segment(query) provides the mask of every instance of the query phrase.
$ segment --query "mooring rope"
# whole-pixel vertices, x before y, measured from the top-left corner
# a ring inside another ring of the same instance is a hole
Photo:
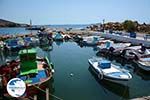
[[[63,100],[63,99],[56,96],[50,93],[48,94],[53,97],[54,97],[59,100]],[[42,89],[38,87],[33,85],[34,87],[40,90],[45,93],[47,92]]]

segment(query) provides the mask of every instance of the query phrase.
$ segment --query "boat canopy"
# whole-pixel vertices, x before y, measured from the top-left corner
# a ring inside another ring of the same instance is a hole
[[[111,62],[107,60],[102,60],[98,62],[99,67],[103,69],[110,68],[111,66]]]
[[[25,50],[20,50],[19,54],[20,60],[20,70],[21,72],[20,71],[21,75],[23,75],[34,74],[38,72],[36,58],[36,50],[34,49],[23,49]]]

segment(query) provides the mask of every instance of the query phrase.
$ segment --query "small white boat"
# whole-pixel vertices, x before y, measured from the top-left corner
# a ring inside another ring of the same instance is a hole
[[[109,49],[112,47],[116,50],[117,49],[126,48],[124,47],[128,47],[132,44],[130,43],[115,43],[111,41],[108,41],[103,44],[104,45],[99,46],[98,45],[99,49],[106,49],[104,48]]]
[[[122,51],[122,55],[121,56],[128,60],[131,60],[138,65],[138,67],[146,71],[150,71],[150,53],[149,49],[145,49],[145,52],[142,52],[140,48],[142,47],[139,46],[131,46],[133,47],[129,47],[125,49]]]
[[[94,46],[98,45],[99,42],[105,39],[103,38],[98,37],[100,36],[89,36],[87,37],[83,37],[83,41],[82,39],[81,44],[84,46]]]
[[[146,57],[144,57],[144,56],[140,58],[136,61],[135,59],[134,62],[138,64],[138,67],[146,71],[150,71],[150,55]]]
[[[123,49],[130,46],[132,44],[130,43],[115,43],[112,41],[108,41],[103,44],[99,46],[98,45],[99,50],[98,54],[99,53],[112,54],[116,56],[122,55],[121,54]]]
[[[123,81],[124,83],[124,81],[128,81],[128,80],[132,79],[132,75],[130,74],[128,70],[121,68],[120,67],[113,64],[109,61],[102,58],[92,58],[88,60],[88,61],[92,68],[95,74],[97,74],[98,78],[102,80],[104,80],[102,79],[106,80],[119,83]]]

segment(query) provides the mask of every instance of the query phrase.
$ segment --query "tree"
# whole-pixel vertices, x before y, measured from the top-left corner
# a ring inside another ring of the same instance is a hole
[[[136,28],[136,26],[134,22],[130,20],[127,20],[123,22],[123,26],[126,31],[129,32],[135,32]]]

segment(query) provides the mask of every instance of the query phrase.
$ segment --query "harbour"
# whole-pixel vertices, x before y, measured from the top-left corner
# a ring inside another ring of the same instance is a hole
[[[51,60],[54,65],[55,72],[53,75],[53,81],[49,83],[49,85],[50,93],[64,100],[95,100],[98,98],[106,100],[110,99],[113,100],[126,100],[149,95],[150,87],[149,89],[150,80],[149,82],[150,78],[149,72],[144,71],[140,69],[139,68],[136,64],[131,61],[126,60],[122,58],[117,57],[110,55],[101,55],[97,57],[104,58],[108,60],[109,60],[114,64],[119,66],[127,70],[131,73],[132,77],[132,79],[128,81],[123,84],[116,83],[105,80],[99,80],[99,78],[95,75],[91,69],[89,64],[88,63],[88,59],[89,59],[94,56],[95,56],[98,51],[95,46],[81,46],[77,43],[70,39],[70,40],[62,42],[63,41],[54,41],[51,46],[52,46],[52,50],[42,49],[45,47],[36,46],[35,48],[37,52],[37,55],[41,57],[46,57],[46,56]],[[18,57],[18,53],[10,53],[9,55],[2,52],[1,53],[1,62],[4,61],[12,59],[16,59]],[[53,97],[49,97],[54,100],[58,100],[57,99]],[[43,93],[40,94],[43,95]],[[41,100],[43,100],[42,97]]]
[[[150,13],[149,0],[125,0],[121,1],[107,0],[32,0],[0,0],[0,79],[0,100],[150,100],[150,17],[149,19]]]

